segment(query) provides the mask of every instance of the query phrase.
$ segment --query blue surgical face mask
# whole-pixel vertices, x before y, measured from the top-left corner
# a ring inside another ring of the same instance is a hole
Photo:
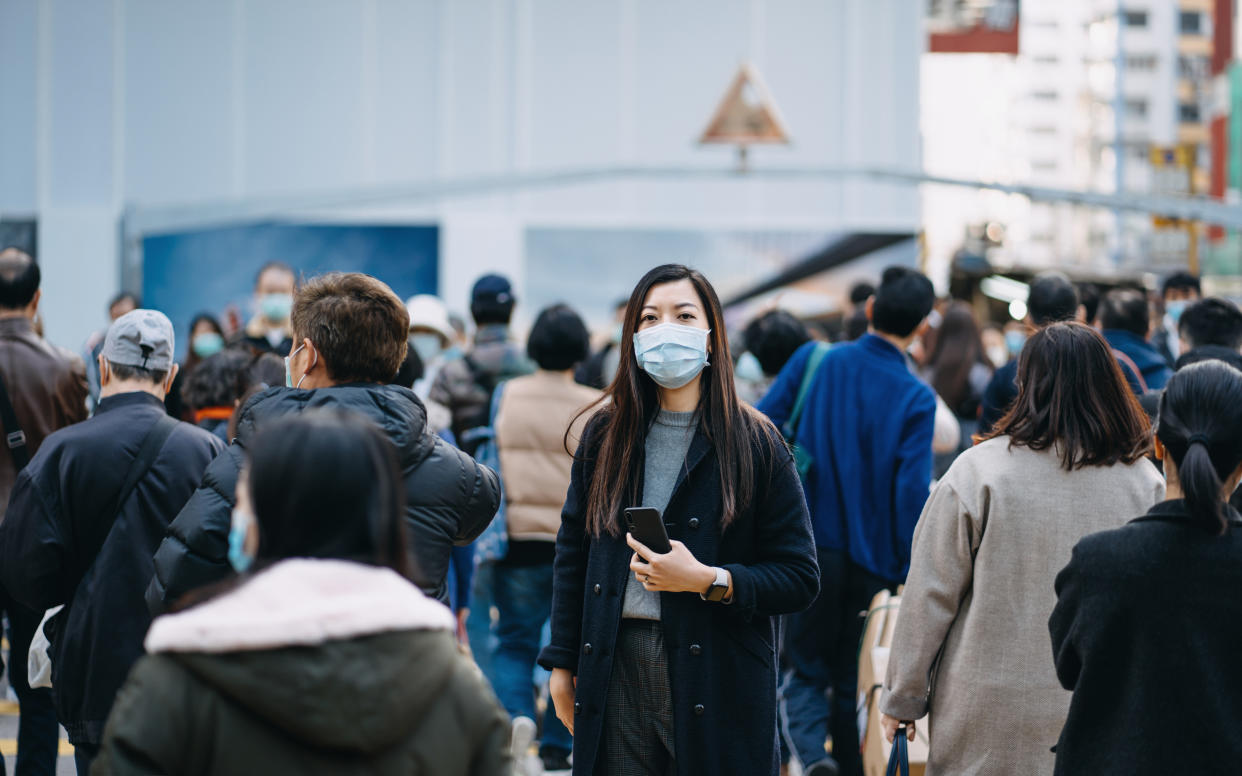
[[[194,336],[191,343],[191,347],[195,355],[204,359],[209,357],[221,351],[224,346],[224,340],[222,336],[215,332],[204,332]]]
[[[293,299],[291,294],[280,293],[262,295],[259,300],[260,311],[267,320],[272,323],[281,323],[288,320],[292,307]]]
[[[301,381],[305,379],[305,373],[295,386],[292,380],[291,367],[291,358],[306,346],[303,343],[288,356],[284,357],[284,361],[286,377],[286,385],[287,387],[300,387]]]
[[[739,358],[735,370],[735,377],[739,380],[754,382],[761,382],[766,378],[761,365],[756,356],[749,352],[743,353]]]
[[[634,335],[635,354],[639,365],[659,385],[667,389],[681,388],[693,380],[709,362],[707,358],[707,342],[710,331],[674,323],[665,323],[642,330]]]
[[[1165,303],[1165,312],[1175,328],[1178,324],[1181,316],[1189,304],[1188,300],[1176,300]]]
[[[442,337],[437,333],[419,332],[409,335],[408,342],[409,346],[413,348],[425,366],[430,364],[442,353]]]
[[[1025,343],[1026,337],[1024,333],[1012,330],[1005,332],[1005,342],[1010,355],[1015,358],[1021,351]]]
[[[228,539],[228,560],[236,572],[243,573],[249,568],[254,559],[246,550],[245,546],[250,526],[253,520],[249,514],[235,507],[232,512],[230,532]]]

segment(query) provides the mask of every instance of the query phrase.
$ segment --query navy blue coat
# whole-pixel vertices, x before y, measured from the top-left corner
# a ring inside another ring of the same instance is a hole
[[[660,593],[674,711],[674,739],[679,774],[776,774],[779,770],[776,715],[777,660],[777,616],[806,609],[818,594],[819,576],[808,511],[792,458],[773,426],[756,419],[770,439],[754,439],[755,499],[722,536],[719,467],[712,446],[701,431],[696,432],[664,516],[670,538],[682,541],[700,562],[730,570],[734,586],[733,604],[704,602],[696,593]],[[632,552],[622,537],[592,537],[585,531],[585,503],[593,466],[598,417],[588,427],[574,464],[556,547],[551,643],[539,656],[545,668],[566,668],[576,673],[574,775],[592,774],[599,752],[605,703]]]

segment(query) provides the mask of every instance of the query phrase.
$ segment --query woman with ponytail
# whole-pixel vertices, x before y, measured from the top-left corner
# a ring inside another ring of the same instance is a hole
[[[1122,528],[1089,536],[1076,545],[1070,563],[1056,578],[1057,603],[1049,623],[1058,678],[1074,694],[1056,751],[1056,774],[1200,774],[1236,772],[1242,765],[1242,660],[1237,656],[1242,639],[1242,520],[1227,502],[1242,477],[1242,373],[1220,361],[1206,361],[1183,368],[1171,378],[1161,399],[1154,452],[1164,463],[1168,499]]]
[[[738,400],[722,312],[716,293],[703,274],[680,265],[664,265],[647,272],[632,292],[625,313],[622,342],[627,343],[616,376],[585,429],[574,462],[556,544],[551,642],[539,662],[552,671],[550,691],[558,716],[574,735],[574,776],[622,774],[775,776],[779,769],[776,714],[777,615],[806,609],[818,592],[819,577],[808,512],[792,457],[776,429],[760,414]],[[647,506],[660,512],[672,548],[655,553],[626,532],[624,509]]]

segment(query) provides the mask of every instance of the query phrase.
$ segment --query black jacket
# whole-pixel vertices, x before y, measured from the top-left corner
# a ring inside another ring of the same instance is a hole
[[[56,618],[51,651],[53,691],[59,717],[73,742],[99,743],[111,705],[130,668],[141,655],[150,616],[141,599],[152,571],[152,556],[170,522],[191,495],[205,468],[224,446],[216,437],[187,423],[178,423],[147,474],[139,481],[104,539],[110,516],[104,513],[115,503],[126,475],[148,431],[164,413],[163,402],[149,394],[135,391],[102,399],[93,418],[51,434],[18,478],[0,532],[0,576],[10,596],[39,613],[63,602],[67,608]]]
[[[309,391],[276,386],[247,400],[238,417],[235,440],[206,472],[200,486],[169,527],[167,535],[155,555],[155,571],[145,596],[152,615],[160,613],[188,591],[218,581],[232,573],[227,560],[228,536],[238,474],[246,445],[263,425],[277,418],[315,408],[328,407],[356,412],[373,420],[396,446],[405,481],[407,497],[406,516],[417,569],[414,576],[422,591],[447,603],[446,577],[452,546],[468,544],[487,527],[499,507],[498,476],[428,430],[424,406],[410,389],[395,385],[348,384]]]
[[[1087,536],[1075,547],[1070,563],[1056,578],[1057,603],[1049,623],[1058,678],[1073,693],[1068,716],[1056,748],[1056,774],[1208,774],[1237,772],[1242,759],[1242,693],[1242,663],[1237,656],[1242,637],[1242,524],[1236,513],[1228,534],[1219,537],[1191,523],[1181,500],[1159,503],[1147,514],[1118,529]]]
[[[664,516],[670,538],[682,541],[701,562],[730,570],[735,592],[732,604],[705,602],[695,593],[661,594],[661,607],[672,692],[675,745],[679,774],[775,774],[779,768],[776,713],[777,660],[777,615],[801,611],[810,605],[819,591],[819,575],[808,510],[792,458],[775,428],[761,420],[768,439],[753,439],[755,491],[753,504],[722,535],[719,467],[713,448],[701,431],[696,433]],[[592,538],[585,530],[584,502],[593,471],[599,414],[588,427],[574,464],[556,545],[551,641],[538,660],[546,668],[567,668],[576,674],[574,775],[592,774],[601,741],[604,710],[632,552],[622,537]]]

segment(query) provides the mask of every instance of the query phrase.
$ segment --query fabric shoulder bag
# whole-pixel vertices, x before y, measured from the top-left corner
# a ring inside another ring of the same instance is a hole
[[[138,483],[150,469],[171,433],[179,422],[167,415],[162,415],[147,433],[138,452],[130,466],[116,501],[110,513],[110,523],[99,548],[95,548],[94,557],[79,581],[88,577],[93,569],[103,544],[114,526],[122,508]],[[27,658],[28,681],[30,687],[52,687],[52,668],[49,653],[60,615],[65,608],[64,604],[46,611],[32,639]],[[51,634],[44,630],[50,626]]]

